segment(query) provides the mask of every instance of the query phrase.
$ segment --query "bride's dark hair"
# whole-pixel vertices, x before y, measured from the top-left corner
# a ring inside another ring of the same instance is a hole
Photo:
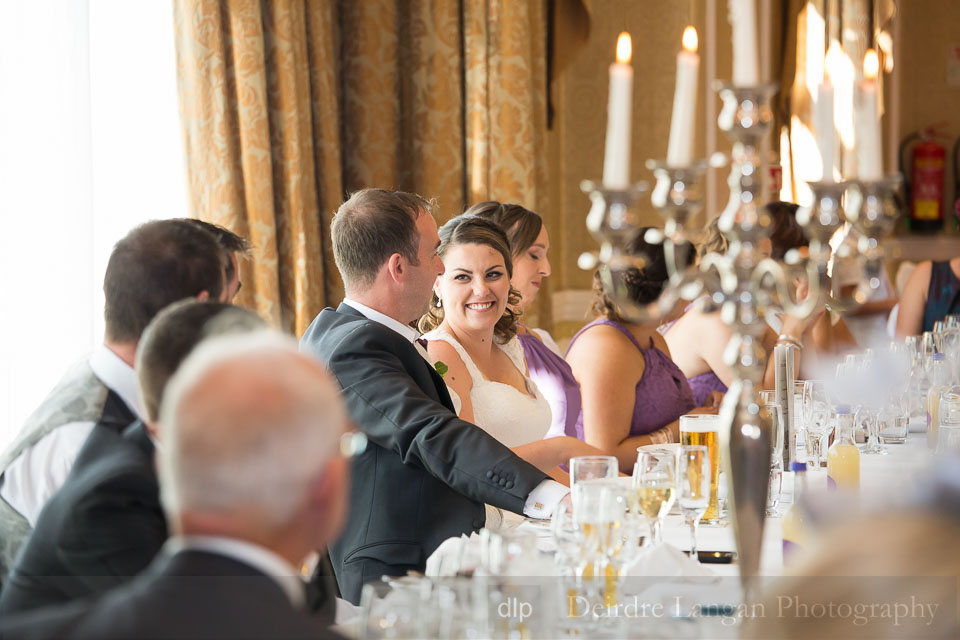
[[[469,244],[477,244],[491,247],[503,256],[508,279],[512,277],[512,257],[507,235],[501,227],[493,222],[474,215],[462,215],[452,219],[438,229],[440,244],[438,248],[438,254],[442,259],[451,247]],[[514,309],[518,307],[521,298],[519,292],[511,286],[509,290],[506,307],[503,315],[495,325],[494,334],[496,341],[503,345],[516,335],[519,315]],[[425,333],[438,327],[444,319],[444,309],[440,305],[437,297],[434,292],[428,310],[418,321],[419,330]]]

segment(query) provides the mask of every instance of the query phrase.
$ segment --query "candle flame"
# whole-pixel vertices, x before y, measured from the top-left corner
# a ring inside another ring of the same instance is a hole
[[[864,59],[863,67],[864,77],[869,80],[875,80],[879,72],[879,59],[876,52],[872,49],[867,49]]]
[[[630,35],[626,32],[621,32],[618,38],[616,48],[616,59],[618,63],[626,64],[630,63],[632,55],[632,44]]]
[[[824,80],[832,83],[834,79],[840,77],[842,73],[841,65],[843,64],[843,50],[841,45],[835,41],[830,44],[825,58],[824,69]]]
[[[696,53],[698,48],[698,37],[696,29],[692,26],[687,26],[684,30],[682,36],[682,46],[685,51]]]

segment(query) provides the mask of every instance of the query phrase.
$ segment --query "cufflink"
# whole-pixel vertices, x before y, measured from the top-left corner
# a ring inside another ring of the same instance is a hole
[[[537,502],[534,504],[534,508],[539,510],[543,510],[545,508],[544,507],[543,503],[539,502]]]

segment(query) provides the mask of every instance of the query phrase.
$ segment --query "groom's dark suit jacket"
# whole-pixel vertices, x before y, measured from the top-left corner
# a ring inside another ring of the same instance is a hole
[[[353,308],[343,304],[336,310],[327,308],[318,315],[301,339],[301,350],[316,355],[325,362],[339,381],[353,423],[369,437],[370,445],[354,461],[348,523],[340,539],[329,550],[343,598],[357,604],[363,583],[388,575],[404,575],[408,569],[424,571],[426,558],[447,538],[481,529],[485,522],[484,502],[520,514],[529,493],[548,476],[518,457],[483,430],[456,417],[443,379],[406,338],[381,324],[369,320]]]

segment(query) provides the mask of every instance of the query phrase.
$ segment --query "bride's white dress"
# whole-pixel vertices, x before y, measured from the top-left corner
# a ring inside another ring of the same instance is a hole
[[[522,346],[516,338],[498,346],[510,359],[514,365],[525,377],[528,393],[523,393],[511,385],[486,379],[460,343],[447,332],[438,329],[421,336],[428,341],[443,341],[451,345],[458,353],[471,377],[472,383],[470,398],[474,415],[473,422],[506,446],[512,448],[542,439],[549,429],[551,422],[551,413],[549,405],[534,383],[527,376],[527,369]],[[448,387],[455,404],[459,408],[460,402],[454,391]]]
[[[486,379],[460,343],[450,334],[437,328],[421,337],[429,341],[441,340],[451,345],[461,358],[472,380],[470,395],[474,416],[473,422],[507,447],[512,448],[540,440],[545,436],[551,425],[551,410],[546,400],[529,377],[522,346],[516,337],[499,347],[524,376],[528,393],[524,393],[511,385]],[[503,518],[499,510],[487,505],[487,528],[498,528]],[[459,414],[461,402],[455,391],[447,387]],[[513,514],[502,514],[509,520],[513,520]]]

